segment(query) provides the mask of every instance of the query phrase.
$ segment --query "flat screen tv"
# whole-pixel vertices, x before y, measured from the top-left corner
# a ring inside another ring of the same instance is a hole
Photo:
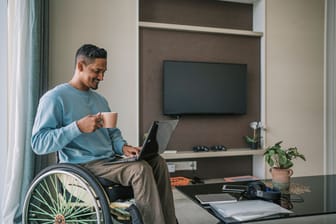
[[[224,63],[202,62],[173,61],[167,60],[163,62],[163,115],[199,115],[203,114],[210,115],[233,114],[241,115],[246,113],[247,77],[247,64],[241,64]]]

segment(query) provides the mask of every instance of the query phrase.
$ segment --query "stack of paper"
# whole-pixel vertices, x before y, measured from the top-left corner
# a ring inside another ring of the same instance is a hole
[[[231,217],[238,221],[244,221],[251,220],[268,216],[277,214],[286,213],[292,213],[292,212],[282,207],[277,204],[271,202],[260,200],[245,200],[232,203],[210,204],[211,207],[215,212],[217,214],[224,218]]]

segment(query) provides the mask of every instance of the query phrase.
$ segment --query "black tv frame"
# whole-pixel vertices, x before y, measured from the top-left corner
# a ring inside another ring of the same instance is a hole
[[[247,104],[247,64],[215,62],[185,61],[163,60],[163,114],[172,116],[187,115],[225,115],[229,114],[240,115],[246,114]]]

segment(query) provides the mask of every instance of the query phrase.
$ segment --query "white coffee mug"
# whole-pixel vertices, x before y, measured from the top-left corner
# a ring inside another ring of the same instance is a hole
[[[102,112],[101,114],[102,118],[103,128],[115,128],[117,123],[118,113],[116,112]]]

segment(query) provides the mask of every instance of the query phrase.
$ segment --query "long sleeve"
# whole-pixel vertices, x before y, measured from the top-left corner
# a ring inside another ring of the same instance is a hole
[[[40,101],[35,120],[32,133],[32,147],[34,152],[38,154],[45,154],[55,152],[62,149],[67,145],[75,138],[81,134],[81,133],[76,124],[76,120],[67,125],[63,127],[60,121],[62,121],[62,108],[59,107],[61,106],[56,104],[59,102],[54,100],[48,95],[43,98]]]
[[[31,138],[32,147],[35,153],[40,154],[52,153],[58,151],[60,162],[81,163],[91,162],[90,161],[112,157],[116,154],[123,154],[122,149],[126,142],[123,138],[118,128],[110,128],[112,129],[101,128],[91,133],[81,133],[75,122],[88,115],[93,115],[102,112],[106,112],[111,111],[105,98],[93,91],[81,91],[74,88],[68,84],[64,84],[54,88],[48,92],[41,98],[37,112]]]

